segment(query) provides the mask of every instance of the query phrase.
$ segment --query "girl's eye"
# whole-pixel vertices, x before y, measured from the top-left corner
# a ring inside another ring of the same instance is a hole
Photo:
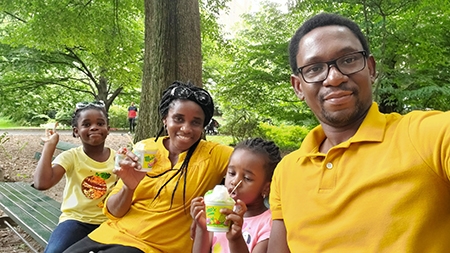
[[[252,179],[248,177],[244,177],[245,180],[248,181],[252,181]]]
[[[228,173],[230,176],[234,176],[235,174],[235,172],[230,171]]]

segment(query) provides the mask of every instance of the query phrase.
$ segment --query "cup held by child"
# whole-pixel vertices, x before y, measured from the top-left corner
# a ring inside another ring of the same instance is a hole
[[[220,210],[226,208],[232,210],[234,206],[235,202],[229,195],[226,187],[222,185],[217,185],[214,189],[207,192],[204,197],[205,205],[206,220],[207,230],[213,232],[228,232],[231,224],[226,219],[226,215],[221,213]]]

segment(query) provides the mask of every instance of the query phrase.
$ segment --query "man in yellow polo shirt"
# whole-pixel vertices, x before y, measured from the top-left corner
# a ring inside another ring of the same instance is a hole
[[[290,41],[290,62],[293,73],[291,83],[298,98],[306,102],[320,122],[319,126],[312,130],[304,140],[300,149],[286,156],[279,164],[275,172],[271,188],[270,200],[273,222],[268,252],[346,252],[450,252],[450,144],[450,112],[429,111],[425,112],[412,112],[406,115],[380,113],[377,104],[372,101],[372,85],[376,76],[376,64],[361,30],[353,21],[337,15],[322,13],[305,22],[297,31]]]

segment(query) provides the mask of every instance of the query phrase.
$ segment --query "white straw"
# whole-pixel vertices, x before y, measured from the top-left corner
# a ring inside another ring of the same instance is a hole
[[[241,179],[238,183],[233,189],[230,194],[230,195],[234,193],[234,192],[241,183],[242,181]]]
[[[130,135],[128,133],[127,136],[132,146],[132,147],[134,151],[134,143]]]

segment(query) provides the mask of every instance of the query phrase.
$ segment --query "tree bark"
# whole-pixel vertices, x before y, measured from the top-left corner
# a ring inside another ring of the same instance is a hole
[[[140,103],[139,123],[136,132],[135,141],[155,136],[161,127],[162,123],[158,110],[158,106],[163,90],[167,88],[173,81],[177,80],[185,82],[189,80],[198,86],[202,86],[202,69],[201,48],[200,25],[200,17],[198,0],[145,0],[145,45],[142,87]]]

